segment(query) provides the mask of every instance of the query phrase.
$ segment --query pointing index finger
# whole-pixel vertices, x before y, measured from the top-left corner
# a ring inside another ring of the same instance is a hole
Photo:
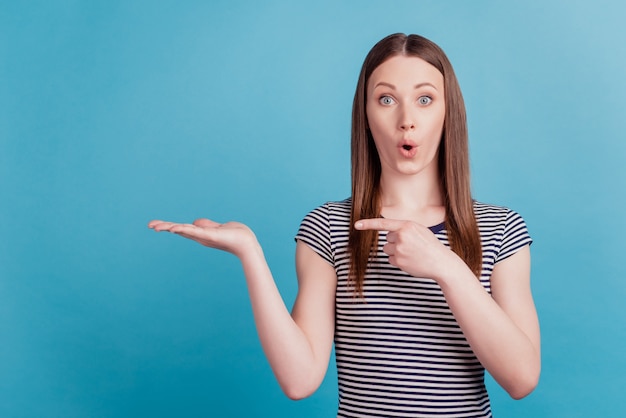
[[[391,231],[395,231],[400,229],[404,223],[404,221],[382,218],[373,218],[369,219],[362,219],[357,221],[354,226],[358,230],[368,230]]]

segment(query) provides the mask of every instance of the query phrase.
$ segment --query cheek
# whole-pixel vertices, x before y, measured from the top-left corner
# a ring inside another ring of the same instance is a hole
[[[385,129],[381,127],[377,121],[370,121],[369,130],[370,128],[370,133],[375,144],[377,149],[380,151],[380,145],[385,142],[385,138],[388,137]]]
[[[438,124],[440,128],[441,131],[443,131],[443,127],[445,122],[445,112],[446,112],[445,108],[445,104],[440,108],[439,113]]]
[[[388,129],[387,125],[389,124],[389,117],[384,117],[378,112],[368,110],[367,113],[368,123],[368,127],[374,136],[383,132]]]
[[[428,129],[431,134],[440,137],[443,131],[445,118],[445,114],[446,113],[442,112],[440,114],[434,115],[433,116],[430,120],[429,127]]]

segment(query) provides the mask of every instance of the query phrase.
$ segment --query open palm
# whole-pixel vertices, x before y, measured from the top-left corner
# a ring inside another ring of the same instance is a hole
[[[246,248],[252,245],[256,242],[256,237],[250,228],[243,224],[238,222],[229,222],[221,224],[208,219],[199,219],[190,224],[170,222],[158,220],[154,220],[149,223],[148,227],[158,232],[167,231],[195,241],[205,246],[222,250],[229,252],[239,257],[242,255]]]

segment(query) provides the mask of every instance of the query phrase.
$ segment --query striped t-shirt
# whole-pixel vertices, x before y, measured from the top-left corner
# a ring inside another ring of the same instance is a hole
[[[413,277],[390,264],[382,249],[386,241],[386,232],[379,232],[378,251],[366,273],[363,288],[364,300],[355,296],[353,287],[348,285],[349,255],[347,250],[351,200],[329,202],[309,213],[302,222],[296,238],[307,244],[334,268],[337,274],[335,329],[335,348],[339,389],[338,417],[491,417],[490,401],[484,383],[484,369],[472,351],[447,304],[440,287],[431,279]],[[506,208],[475,202],[474,209],[481,235],[483,258],[482,271],[480,280],[486,291],[490,293],[490,277],[495,263],[506,258],[531,242],[525,223],[519,214]],[[441,224],[430,228],[441,242],[448,246],[445,224]]]

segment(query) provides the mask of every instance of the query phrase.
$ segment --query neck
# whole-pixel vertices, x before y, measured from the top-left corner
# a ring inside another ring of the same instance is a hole
[[[380,179],[381,193],[382,215],[387,218],[406,220],[411,220],[429,226],[442,222],[445,217],[445,212],[442,187],[437,173],[421,173],[410,176],[385,173],[383,172]]]

